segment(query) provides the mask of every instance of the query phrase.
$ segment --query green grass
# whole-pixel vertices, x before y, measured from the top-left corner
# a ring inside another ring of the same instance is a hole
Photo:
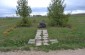
[[[69,18],[69,23],[71,26],[71,28],[61,27],[51,27],[47,25],[48,34],[49,34],[49,38],[52,39],[58,39],[59,43],[52,44],[48,46],[44,46],[36,47],[34,45],[32,46],[33,45],[28,45],[28,40],[34,38],[36,33],[36,31],[38,28],[37,29],[38,24],[41,20],[45,20],[46,21],[46,25],[48,21],[48,18],[46,17],[34,17],[29,19],[32,21],[32,27],[28,28],[28,27],[15,28],[11,31],[8,33],[9,34],[5,36],[3,33],[5,31],[10,28],[12,28],[10,27],[14,25],[21,19],[15,19],[11,18],[7,19],[0,19],[0,26],[3,26],[1,27],[0,28],[0,50],[3,51],[5,50],[6,51],[14,49],[12,50],[22,49],[20,50],[24,49],[27,50],[25,49],[29,50],[31,47],[37,50],[42,50],[46,51],[50,50],[65,49],[74,49],[81,48],[85,48],[85,15],[74,15]]]

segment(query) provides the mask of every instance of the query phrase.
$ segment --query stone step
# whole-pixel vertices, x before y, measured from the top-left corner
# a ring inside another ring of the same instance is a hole
[[[44,42],[42,43],[48,43],[50,41],[47,39],[42,41]]]
[[[48,36],[48,34],[43,34],[43,36]]]
[[[48,33],[47,30],[43,30],[44,35],[46,33]]]
[[[49,42],[51,42],[51,44],[58,43],[58,40],[56,39],[51,39],[51,41],[48,37],[48,33],[47,30],[37,30],[36,34],[35,39],[30,39],[28,43],[29,44],[35,44],[37,46],[41,46],[42,44],[45,45],[49,45]]]
[[[41,32],[37,32],[36,35],[36,36],[40,36],[41,34]]]
[[[42,45],[42,41],[40,40],[36,40],[35,42],[36,46],[41,46]]]
[[[28,42],[28,44],[35,44],[35,39],[30,39]]]
[[[48,36],[48,34],[47,30],[43,30],[43,36]]]
[[[42,32],[42,30],[37,30],[37,32]]]
[[[48,42],[49,44],[49,40],[48,39],[44,39],[43,41],[43,45],[49,45]]]
[[[42,39],[41,36],[35,36],[35,39]]]
[[[47,43],[43,43],[43,45],[50,45]]]
[[[48,40],[48,37],[43,37],[45,38],[41,38],[44,40]]]
[[[51,44],[58,43],[58,40],[56,39],[52,39],[48,41],[52,42],[51,43]]]
[[[43,38],[48,38],[48,36],[43,36]]]
[[[42,30],[37,30],[36,36],[40,36],[42,32]]]

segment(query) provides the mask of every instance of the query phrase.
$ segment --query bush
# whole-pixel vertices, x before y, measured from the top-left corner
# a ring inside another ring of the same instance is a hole
[[[55,18],[49,18],[49,20],[48,24],[51,26],[59,26],[64,27],[68,25],[69,17],[71,15],[66,15],[62,14],[64,15],[58,16]]]
[[[32,25],[31,21],[26,18],[24,18],[19,22],[17,22],[17,26],[20,27],[30,27]]]
[[[70,14],[66,15],[62,15],[61,18],[61,22],[60,20],[61,24],[60,25],[64,27],[68,25],[69,18]]]

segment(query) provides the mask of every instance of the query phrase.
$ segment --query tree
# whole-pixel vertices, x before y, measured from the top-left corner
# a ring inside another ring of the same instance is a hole
[[[30,16],[31,11],[32,12],[30,7],[28,5],[28,0],[18,0],[17,3],[18,4],[16,14],[20,16],[21,18],[22,16],[22,20],[20,24],[22,26],[28,25],[26,24],[30,23],[28,22],[28,18],[26,17]]]
[[[51,3],[48,8],[48,17],[50,22],[48,23],[52,26],[65,26],[66,25],[68,21],[68,15],[69,17],[68,13],[66,16],[64,13],[65,3],[64,5],[64,0],[52,0]]]

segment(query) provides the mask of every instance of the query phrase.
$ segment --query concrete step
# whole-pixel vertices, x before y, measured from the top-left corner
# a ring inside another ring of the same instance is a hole
[[[50,39],[48,38],[48,33],[47,30],[37,30],[37,33],[36,33],[35,39],[31,39],[29,40],[28,44],[35,44],[36,46],[41,46],[41,45],[49,45],[49,42],[51,42],[51,44],[58,43],[58,40],[57,39]],[[42,34],[43,34],[43,35]],[[42,36],[41,35],[42,35]]]
[[[30,39],[28,42],[28,44],[35,44],[35,39]]]
[[[41,34],[41,32],[37,32],[36,35],[36,36],[40,36]]]
[[[40,40],[35,40],[36,47],[37,46],[41,46],[42,45],[42,41]]]
[[[42,39],[48,39],[48,36],[43,36]]]
[[[37,30],[37,32],[42,32],[42,30]]]
[[[43,40],[43,43],[48,43],[49,41],[50,40],[47,39]]]
[[[47,43],[43,43],[43,45],[50,45]]]
[[[35,36],[35,39],[42,39],[41,36]]]
[[[49,44],[49,40],[48,39],[44,39],[43,41],[43,45],[49,45],[48,42]]]
[[[43,36],[48,36],[48,34],[47,30],[43,30]]]
[[[48,41],[52,42],[50,43],[52,44],[60,42],[56,39],[52,39]]]

